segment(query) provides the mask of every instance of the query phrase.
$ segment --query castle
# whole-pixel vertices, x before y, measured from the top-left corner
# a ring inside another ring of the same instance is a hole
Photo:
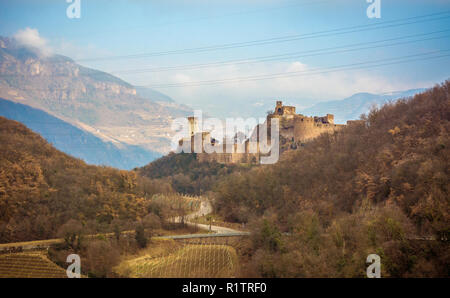
[[[226,164],[237,163],[257,163],[262,155],[260,148],[259,131],[260,125],[256,126],[251,136],[242,142],[236,141],[237,135],[232,141],[223,139],[222,143],[212,137],[210,132],[206,131],[199,131],[198,119],[194,117],[188,117],[189,131],[189,136],[180,140],[178,145],[186,150],[187,147],[192,152],[197,152],[197,159],[200,161],[215,161]],[[282,101],[277,101],[273,113],[268,114],[266,120],[268,136],[270,137],[271,126],[271,119],[276,118],[279,120],[279,131],[280,139],[284,138],[290,142],[300,144],[313,139],[323,133],[333,133],[346,125],[334,124],[334,115],[328,114],[322,117],[308,117],[301,114],[296,114],[296,109],[292,106],[284,106]],[[210,149],[206,153],[204,147],[205,143]]]
[[[280,128],[280,136],[297,143],[303,143],[313,139],[323,133],[332,133],[346,125],[334,124],[334,115],[328,114],[323,117],[308,117],[301,114],[296,114],[295,107],[291,106],[284,106],[281,101],[277,101],[274,113],[267,115],[267,123],[271,123],[270,119],[275,118],[279,118]]]

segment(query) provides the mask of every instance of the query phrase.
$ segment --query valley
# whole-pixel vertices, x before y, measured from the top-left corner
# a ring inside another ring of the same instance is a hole
[[[56,1],[0,1],[0,282],[5,282],[4,290],[30,289],[35,296],[41,288],[58,293],[54,284],[68,282],[63,288],[82,295],[105,296],[108,289],[118,296],[117,288],[159,296],[253,296],[284,297],[306,293],[323,294],[327,288],[334,295],[362,294],[346,283],[362,283],[367,290],[372,278],[390,279],[383,282],[399,286],[399,292],[390,294],[403,297],[416,288],[439,289],[434,285],[426,287],[418,279],[444,283],[450,276],[450,21],[450,1],[363,0],[329,1],[132,1],[80,0]],[[28,279],[36,279],[38,285],[27,286]],[[13,279],[18,279],[21,286],[13,288]],[[52,281],[65,278],[82,280]],[[47,287],[43,278],[51,279]]]
[[[87,68],[77,64],[70,58],[58,55],[46,57],[29,49],[16,45],[13,40],[2,37],[0,51],[0,97],[15,102],[39,109],[72,125],[86,131],[103,140],[116,145],[120,148],[121,144],[134,146],[164,154],[168,153],[170,149],[170,137],[173,133],[170,128],[170,119],[187,115],[192,110],[186,106],[178,104],[166,96],[152,90],[140,89],[138,94],[135,87],[124,81],[107,73]]]

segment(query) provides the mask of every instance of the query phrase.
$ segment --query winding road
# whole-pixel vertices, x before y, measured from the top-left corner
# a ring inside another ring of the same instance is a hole
[[[187,225],[192,226],[196,226],[201,229],[212,232],[213,233],[197,234],[174,235],[170,236],[159,236],[153,238],[168,239],[181,239],[198,238],[221,237],[246,236],[249,235],[249,232],[244,232],[228,228],[212,225],[210,231],[210,226],[206,224],[197,224],[191,221],[198,217],[200,217],[211,213],[213,208],[207,199],[202,199],[199,210],[185,216],[184,218]],[[10,243],[0,244],[0,252],[11,252],[35,250],[47,249],[53,245],[64,242],[64,239],[50,239],[46,240],[30,241],[26,242]],[[175,217],[174,222],[181,222],[182,218],[180,217]],[[106,233],[105,236],[113,236],[113,233]],[[126,231],[122,233],[134,233],[134,231]],[[94,237],[98,235],[88,235],[88,237]]]
[[[213,225],[204,224],[200,224],[192,222],[195,218],[200,217],[207,215],[211,213],[213,209],[211,203],[207,200],[201,200],[200,209],[184,217],[185,223],[189,226],[195,226],[201,229],[208,230],[214,233],[200,234],[192,234],[180,235],[166,236],[156,237],[159,238],[179,239],[196,238],[222,237],[245,236],[249,235],[249,232],[244,232],[229,228]],[[173,220],[176,222],[181,222],[183,217],[177,217]]]

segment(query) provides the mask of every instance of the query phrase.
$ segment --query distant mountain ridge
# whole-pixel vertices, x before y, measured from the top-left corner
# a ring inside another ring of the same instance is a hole
[[[379,107],[390,101],[413,96],[426,90],[427,89],[413,89],[409,90],[384,94],[358,93],[341,100],[327,101],[318,103],[308,108],[303,109],[298,112],[310,116],[319,116],[327,114],[334,114],[335,123],[341,124],[345,124],[347,120],[355,120],[360,118],[361,114],[367,113],[374,104]]]
[[[174,103],[175,101],[170,97],[162,93],[152,89],[144,87],[138,87],[136,86],[135,88],[138,95],[144,98],[151,98],[153,101],[158,102],[165,102]]]
[[[41,110],[0,98],[0,116],[23,123],[30,129],[39,134],[56,148],[68,154],[81,159],[90,164],[111,166],[121,169],[132,169],[145,164],[161,156],[159,153],[144,149],[138,146],[129,145],[120,143],[114,144],[110,142],[106,142],[95,136],[72,125],[48,114]]]
[[[170,150],[171,119],[188,115],[192,112],[189,107],[175,103],[167,96],[154,90],[140,88],[138,92],[134,86],[110,74],[82,66],[76,63],[70,58],[58,55],[48,56],[43,55],[30,48],[26,48],[17,44],[11,39],[0,37],[0,97],[9,100],[40,109],[62,120],[91,133],[104,140],[112,142],[138,146],[148,150],[166,153]]]
[[[215,109],[220,112],[212,114],[219,117],[225,113],[234,117],[265,117],[268,111],[272,111],[274,105],[277,100],[281,100],[286,105],[295,106],[297,112],[308,116],[322,116],[328,114],[334,114],[336,123],[345,124],[347,120],[354,120],[359,118],[361,114],[368,112],[373,104],[380,106],[391,100],[396,100],[405,97],[409,97],[426,90],[426,88],[422,88],[381,94],[363,93],[357,93],[343,99],[319,101],[313,98],[309,98],[274,96],[273,95],[262,98],[257,98],[252,102],[245,103],[240,102],[236,102],[231,99],[227,102],[223,102],[215,104]]]

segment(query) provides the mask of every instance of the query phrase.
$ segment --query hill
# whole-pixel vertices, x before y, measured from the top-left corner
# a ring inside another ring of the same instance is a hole
[[[171,192],[170,186],[159,181],[153,181],[147,178],[139,177],[133,172],[89,165],[82,161],[57,150],[37,134],[15,121],[0,117],[0,173],[0,243],[56,238],[61,227],[70,222],[78,221],[80,226],[91,233],[108,230],[113,221],[117,224],[128,224],[139,220],[151,212],[150,199],[154,194]]]
[[[147,164],[150,161],[160,157],[159,153],[136,146],[116,142],[114,143],[105,141],[64,121],[52,116],[41,110],[17,103],[6,100],[0,98],[0,115],[9,119],[18,121],[24,124],[32,130],[38,133],[56,148],[68,154],[81,159],[90,164],[97,165],[104,165],[114,167],[121,169],[130,169]]]
[[[210,190],[222,178],[234,172],[248,171],[249,166],[245,165],[231,164],[225,165],[214,161],[210,162],[201,162],[196,159],[196,153],[188,153],[176,154],[172,152],[167,155],[160,158],[150,163],[143,167],[136,169],[137,173],[142,176],[154,179],[165,179],[170,182],[173,188],[178,192],[192,194],[200,194]]]
[[[215,209],[230,221],[249,222],[252,232],[252,241],[249,245],[248,275],[271,277],[365,277],[365,261],[368,254],[376,253],[382,257],[382,276],[402,277],[421,276],[449,276],[450,252],[448,246],[450,219],[449,183],[450,171],[450,80],[443,84],[411,98],[398,101],[373,110],[359,122],[349,126],[333,135],[325,134],[295,151],[290,151],[283,155],[277,164],[255,168],[246,173],[232,174],[221,181],[215,191],[216,196]]]
[[[35,50],[18,45],[14,40],[0,37],[0,97],[9,100],[40,109],[60,119],[89,132],[104,140],[115,141],[162,153],[167,153],[170,148],[170,119],[186,116],[192,111],[185,106],[179,105],[173,102],[168,102],[167,97],[152,90],[139,91],[140,96],[134,86],[116,77],[104,72],[81,66],[68,57],[57,55],[45,56]]]

